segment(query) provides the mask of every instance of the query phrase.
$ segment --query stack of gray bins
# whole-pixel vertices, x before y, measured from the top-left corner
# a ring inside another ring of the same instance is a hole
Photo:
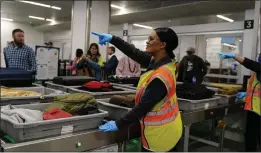
[[[45,103],[57,96],[68,94],[69,93],[62,92],[64,91],[56,90],[52,89],[41,86],[39,87],[34,87],[14,88],[14,89],[30,91],[33,91],[41,94],[41,96],[27,96],[9,97],[1,97],[1,98],[0,106],[9,105],[7,104],[16,105],[26,104],[35,103]]]
[[[68,88],[68,93],[88,93],[93,95],[96,99],[100,99],[109,98],[114,95],[123,95],[136,94],[136,90],[129,89],[117,86],[113,86],[114,88],[123,90],[124,91],[119,91],[103,92],[91,92],[83,90],[77,89],[78,88],[82,86],[78,86],[76,87],[72,87]]]
[[[1,130],[5,133],[13,138],[17,142],[21,142],[33,140],[50,137],[77,132],[85,130],[97,129],[104,119],[104,118],[108,116],[108,112],[99,109],[99,113],[87,115],[78,116],[74,116],[69,118],[65,118],[50,120],[46,120],[29,123],[17,123],[10,119],[5,117],[1,116]],[[37,104],[17,105],[14,107],[18,108],[22,108],[34,110],[38,110],[43,112],[50,104],[51,103],[40,103],[42,104]]]
[[[108,112],[108,118],[112,119],[113,120],[117,120],[126,115],[131,109],[131,108],[124,107],[113,104],[110,104],[109,101],[110,99],[108,98],[106,99],[98,99],[97,101],[98,105],[98,109],[99,108]]]

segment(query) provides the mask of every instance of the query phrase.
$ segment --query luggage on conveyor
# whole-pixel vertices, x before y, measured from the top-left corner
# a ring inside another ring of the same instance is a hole
[[[53,83],[61,85],[70,86],[78,86],[90,81],[95,81],[96,79],[91,77],[83,76],[58,76],[60,77],[56,77],[53,79]]]
[[[25,70],[24,69],[10,68],[0,68],[0,84],[1,86],[14,87],[31,87],[33,82],[33,73]]]
[[[139,77],[119,77],[115,75],[114,76],[110,76],[108,77],[108,81],[112,82],[112,83],[127,84],[133,84],[134,87],[137,87],[139,81]]]
[[[214,96],[215,92],[207,88],[206,87],[206,86],[198,84],[184,83],[182,84],[177,84],[176,87],[176,93],[178,98],[193,100],[199,100],[203,99],[212,98]]]
[[[135,95],[124,95],[126,96],[122,95],[124,96],[118,95],[114,95],[116,96],[113,96],[110,98],[109,103],[124,107],[133,108],[135,105]]]

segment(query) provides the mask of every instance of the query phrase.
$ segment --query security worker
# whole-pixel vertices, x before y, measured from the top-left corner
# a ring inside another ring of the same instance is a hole
[[[241,92],[237,94],[237,98],[242,99],[245,97],[245,108],[244,108],[247,112],[247,119],[245,137],[245,151],[248,152],[252,152],[257,151],[258,145],[260,141],[260,129],[261,131],[260,125],[261,115],[260,111],[261,101],[260,99],[261,95],[260,83],[261,79],[261,57],[260,53],[259,56],[257,60],[259,62],[256,62],[247,58],[243,57],[240,56],[233,53],[220,53],[219,55],[221,59],[233,58],[245,67],[249,69],[253,72],[249,80],[248,79],[247,90],[246,92]]]
[[[92,33],[99,37],[99,44],[105,45],[107,41],[115,46],[125,54],[143,66],[148,67],[147,71],[141,76],[139,83],[137,87],[137,92],[135,100],[136,106],[125,116],[119,120],[115,121],[110,121],[98,128],[104,132],[115,131],[129,125],[137,120],[140,120],[141,130],[141,136],[143,148],[143,151],[160,151],[164,152],[169,151],[177,151],[176,146],[182,135],[182,129],[183,127],[181,117],[178,106],[176,92],[175,88],[176,86],[175,74],[176,68],[173,51],[178,45],[178,38],[175,32],[169,28],[157,28],[152,32],[147,41],[146,51],[144,52],[136,48],[132,45],[115,36],[108,34],[102,34]]]

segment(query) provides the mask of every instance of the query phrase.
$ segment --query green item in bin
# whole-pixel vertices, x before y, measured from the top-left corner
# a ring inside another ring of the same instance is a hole
[[[140,138],[134,138],[136,139],[132,139],[127,142],[126,147],[126,152],[140,152],[141,150],[141,143]]]
[[[15,143],[15,140],[11,137],[6,134],[0,130],[0,137],[5,141],[8,143]]]
[[[44,111],[46,112],[51,110],[55,108],[57,108],[67,112],[73,115],[80,111],[85,109],[88,108],[95,108],[98,110],[97,104],[96,100],[93,95],[86,93],[74,93],[72,94],[64,95],[55,97],[53,103],[49,105],[49,107],[45,110]]]

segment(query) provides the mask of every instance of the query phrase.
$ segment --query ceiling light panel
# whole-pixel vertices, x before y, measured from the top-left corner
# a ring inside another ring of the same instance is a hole
[[[21,2],[34,5],[40,6],[48,8],[56,9],[57,10],[61,10],[61,7],[53,6],[41,3],[29,1],[18,1]]]
[[[41,20],[45,20],[45,18],[41,17],[33,16],[29,16],[29,18]]]
[[[148,29],[152,29],[154,28],[149,26],[138,24],[132,24],[135,26],[144,28]]]
[[[116,5],[112,4],[111,3],[111,7],[123,10],[124,9],[126,8]]]
[[[1,18],[1,20],[9,21],[13,21],[13,19],[7,18]]]
[[[222,15],[215,15],[219,18],[225,20],[229,22],[234,22],[234,20],[229,18]]]

